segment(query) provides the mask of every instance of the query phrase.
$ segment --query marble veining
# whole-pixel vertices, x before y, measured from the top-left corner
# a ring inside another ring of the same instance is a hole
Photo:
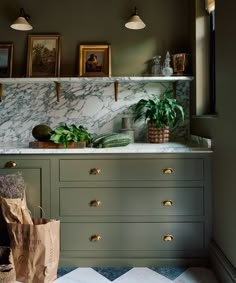
[[[63,123],[81,125],[85,126],[92,134],[98,134],[108,132],[119,132],[121,128],[121,117],[133,115],[129,107],[142,98],[146,98],[153,93],[159,95],[165,88],[173,85],[164,81],[160,82],[141,80],[137,82],[128,79],[119,84],[118,102],[114,98],[114,83],[108,80],[100,81],[90,79],[75,81],[64,80],[61,85],[61,90],[60,101],[57,103],[55,84],[53,81],[28,83],[24,82],[19,83],[16,81],[12,83],[3,84],[3,96],[0,105],[0,145],[12,142],[16,142],[27,143],[33,140],[31,132],[34,126],[41,123],[47,124],[53,128]],[[181,137],[185,137],[189,135],[189,111],[190,81],[179,81],[177,84],[177,100],[185,108],[185,120],[183,124],[178,123],[171,133],[172,138]],[[146,142],[146,123],[140,122],[133,125],[135,132],[135,142]]]

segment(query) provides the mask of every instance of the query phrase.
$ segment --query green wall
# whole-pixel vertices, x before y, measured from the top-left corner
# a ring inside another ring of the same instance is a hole
[[[226,0],[216,0],[216,104],[217,118],[197,118],[192,120],[191,129],[193,133],[211,137],[213,141],[214,156],[213,165],[213,184],[214,226],[214,238],[216,242],[234,266],[236,267],[236,227],[235,223],[236,211],[236,167],[235,163],[236,151],[236,128],[234,123],[236,122],[235,113],[236,98],[235,85],[235,80],[236,70],[235,72],[236,60],[235,54],[236,46],[235,30],[236,24],[235,18],[236,4],[236,0]]]
[[[1,42],[13,41],[15,48],[13,77],[24,76],[26,71],[27,49],[27,34],[53,34],[58,33],[62,35],[62,59],[61,76],[78,76],[78,45],[84,43],[110,43],[112,46],[112,75],[137,75],[146,74],[149,60],[155,55],[159,54],[164,57],[168,49],[171,53],[186,52],[191,52],[191,45],[189,39],[190,33],[189,22],[190,16],[188,12],[189,8],[189,0],[164,0],[160,1],[152,0],[145,1],[139,0],[135,1],[119,0],[85,0],[87,1],[77,0],[60,1],[54,0],[47,1],[13,0],[1,0],[0,9],[0,28]],[[22,6],[31,17],[31,22],[34,28],[32,31],[26,32],[12,30],[9,26],[15,20]],[[129,30],[124,27],[126,21],[133,11],[133,5],[137,6],[139,14],[147,26],[145,29],[137,31]]]
[[[149,0],[145,1],[139,0],[135,1],[140,15],[147,25],[146,29],[138,31],[127,30],[123,25],[132,11],[134,1],[120,0],[104,0],[96,1],[88,0],[84,1],[78,0],[58,1],[54,0],[46,1],[39,1],[21,0],[17,1],[1,0],[0,7],[0,28],[1,42],[13,42],[15,46],[13,76],[24,76],[26,69],[27,47],[27,34],[38,34],[59,33],[63,36],[62,47],[62,76],[73,76],[78,74],[78,46],[82,43],[112,43],[112,75],[139,75],[147,72],[147,62],[156,54],[164,55],[168,49],[171,53],[180,52],[191,52],[191,37],[189,5],[190,0]],[[235,0],[217,0],[216,13],[216,64],[217,118],[197,118],[192,120],[191,128],[193,133],[211,137],[213,141],[214,155],[213,170],[214,206],[214,237],[217,243],[236,268],[236,227],[235,223],[236,207],[235,163],[236,151],[235,142],[236,134],[234,122],[235,118],[235,112],[236,96],[234,88],[236,59],[235,55],[236,45],[235,32],[235,18],[236,4]],[[31,15],[34,31],[24,32],[15,31],[9,28],[10,24],[14,21],[19,12],[21,6]]]

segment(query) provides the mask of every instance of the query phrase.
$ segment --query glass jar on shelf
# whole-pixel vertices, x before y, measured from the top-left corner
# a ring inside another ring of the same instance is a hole
[[[161,67],[161,56],[159,55],[155,56],[152,59],[152,69],[151,71],[153,75],[160,75],[162,74],[161,70],[162,72]]]

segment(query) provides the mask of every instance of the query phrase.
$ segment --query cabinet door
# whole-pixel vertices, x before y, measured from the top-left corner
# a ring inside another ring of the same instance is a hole
[[[12,174],[17,172],[21,172],[26,184],[26,196],[27,204],[33,216],[42,216],[42,207],[45,212],[47,218],[50,217],[50,180],[49,173],[50,175],[49,164],[49,160],[36,160],[28,159],[30,160],[22,159],[12,159],[12,157],[4,157],[4,159],[1,158],[0,163],[0,175]],[[9,162],[14,162],[14,164],[12,163],[9,164]]]

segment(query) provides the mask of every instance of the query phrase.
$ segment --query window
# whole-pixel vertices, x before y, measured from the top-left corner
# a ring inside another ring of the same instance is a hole
[[[195,43],[195,53],[196,57],[195,66],[195,80],[196,104],[194,108],[195,109],[195,113],[197,116],[206,115],[211,115],[215,114],[216,95],[215,92],[215,0],[195,0],[195,36],[196,34]]]

